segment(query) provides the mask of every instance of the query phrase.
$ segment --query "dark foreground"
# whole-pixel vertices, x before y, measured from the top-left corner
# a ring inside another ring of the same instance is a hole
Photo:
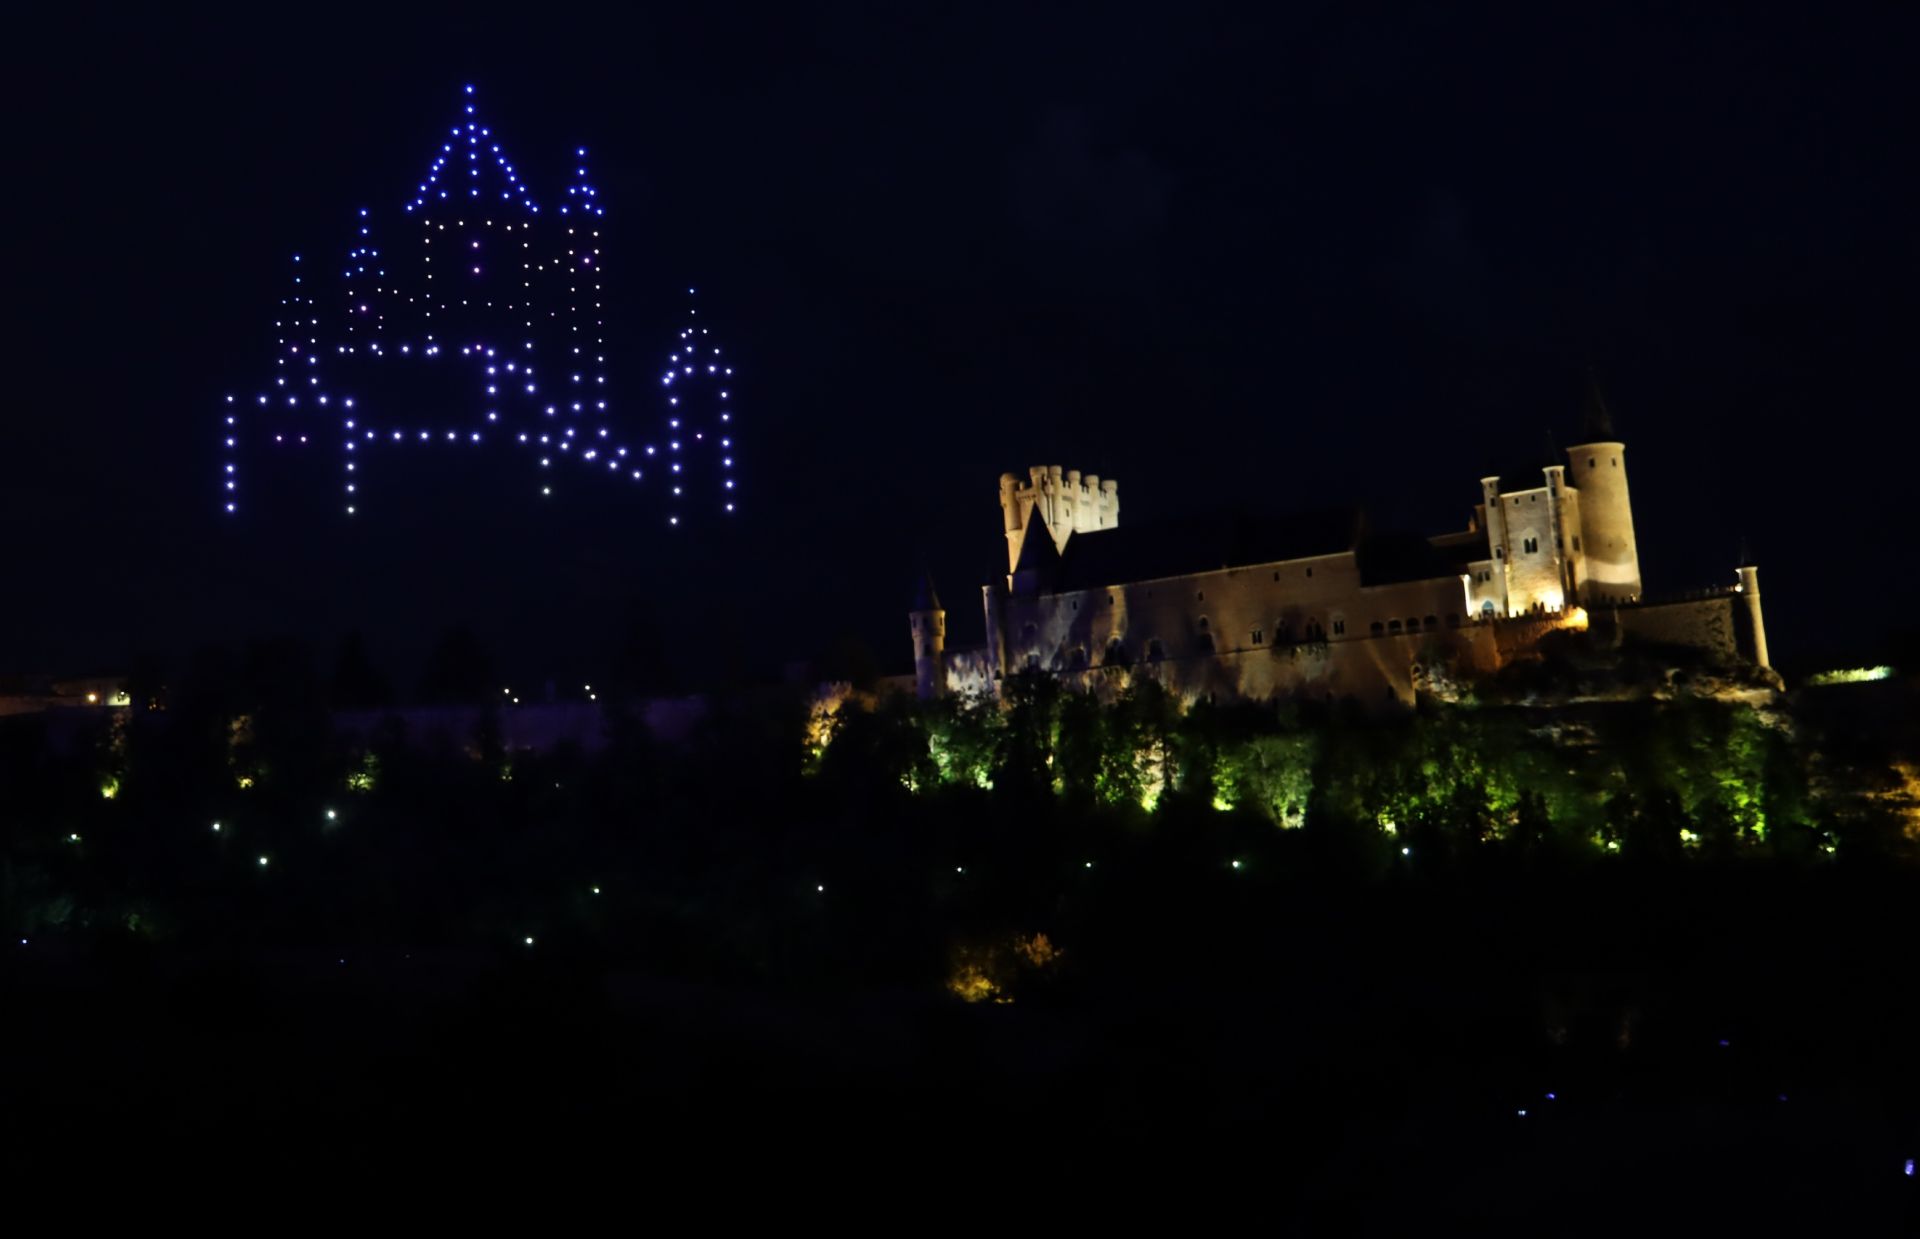
[[[941,992],[823,983],[801,987],[679,980],[566,946],[506,952],[184,953],[113,940],[10,943],[5,966],[5,1113],[11,1163],[265,1151],[299,1165],[480,1150],[522,1164],[645,1165],[666,1189],[816,1166],[844,1188],[917,1181],[970,1200],[1087,1192],[1086,1207],[1114,1211],[1150,1195],[1187,1196],[1201,1217],[1257,1216],[1339,1230],[1446,1220],[1500,1222],[1556,1234],[1627,1224],[1797,1220],[1836,1233],[1895,1233],[1914,1222],[1916,1186],[1903,1164],[1920,1153],[1920,1000],[1912,964],[1915,906],[1901,874],[1773,878],[1756,872],[1530,889],[1457,883],[1300,894],[1293,908],[1218,908],[1188,924],[1141,924],[1011,1004],[965,1004]]]

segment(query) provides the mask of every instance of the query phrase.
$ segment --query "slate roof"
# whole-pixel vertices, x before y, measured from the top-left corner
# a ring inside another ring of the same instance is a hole
[[[1355,548],[1365,527],[1357,509],[1342,508],[1274,520],[1233,511],[1155,524],[1127,526],[1074,534],[1061,554],[1053,588],[1060,591],[1079,590],[1336,553]]]

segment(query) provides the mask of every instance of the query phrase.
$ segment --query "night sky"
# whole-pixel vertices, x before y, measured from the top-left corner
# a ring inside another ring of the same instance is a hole
[[[401,681],[439,630],[470,622],[514,675],[588,676],[636,632],[674,660],[767,668],[857,638],[897,670],[911,660],[904,610],[923,562],[936,573],[960,644],[978,635],[978,586],[1003,558],[995,479],[1046,462],[1119,478],[1126,523],[1230,504],[1277,512],[1362,500],[1382,523],[1431,533],[1464,526],[1483,471],[1548,461],[1549,436],[1572,440],[1588,367],[1598,374],[1627,451],[1648,592],[1727,582],[1743,537],[1760,563],[1776,662],[1801,671],[1909,626],[1905,505],[1920,441],[1914,422],[1916,9],[1756,5],[1404,10],[1379,6],[972,6],[484,10],[147,8],[10,30],[10,385],[0,420],[0,518],[6,523],[0,673],[116,671],[135,654],[278,633],[311,641],[323,660],[355,628]],[[743,512],[669,530],[656,493],[608,484],[541,502],[524,456],[417,458],[374,483],[377,516],[350,523],[327,491],[289,484],[232,522],[218,506],[218,400],[261,387],[288,253],[344,253],[357,207],[409,197],[471,83],[516,162],[552,198],[574,145],[588,145],[608,212],[614,379],[628,418],[650,431],[661,415],[654,386],[691,284],[736,362]]]

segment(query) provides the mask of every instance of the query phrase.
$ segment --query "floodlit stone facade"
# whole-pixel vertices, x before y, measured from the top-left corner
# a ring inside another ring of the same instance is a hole
[[[1258,700],[1294,696],[1405,706],[1534,654],[1541,638],[1557,629],[1595,626],[1650,643],[1691,647],[1720,660],[1768,666],[1756,568],[1742,564],[1736,583],[1679,599],[1650,601],[1643,593],[1623,447],[1600,406],[1583,441],[1535,476],[1486,476],[1466,530],[1427,538],[1390,537],[1370,531],[1358,513],[1328,513],[1280,523],[1229,516],[1146,530],[1121,527],[1117,481],[1055,466],[1034,466],[1026,483],[1007,473],[999,481],[1009,572],[982,588],[987,641],[977,649],[946,649],[946,613],[929,581],[923,581],[911,618],[919,695],[995,694],[1008,674],[1038,669],[1096,691],[1146,674],[1187,696]]]

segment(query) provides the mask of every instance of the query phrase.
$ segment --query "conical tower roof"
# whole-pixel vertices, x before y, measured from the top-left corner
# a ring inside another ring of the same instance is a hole
[[[945,609],[939,598],[930,572],[923,570],[919,577],[912,610],[918,612],[940,611]]]
[[[1615,441],[1615,431],[1611,412],[1602,394],[1596,375],[1589,368],[1588,379],[1582,409],[1582,435],[1579,443],[1610,442]]]

